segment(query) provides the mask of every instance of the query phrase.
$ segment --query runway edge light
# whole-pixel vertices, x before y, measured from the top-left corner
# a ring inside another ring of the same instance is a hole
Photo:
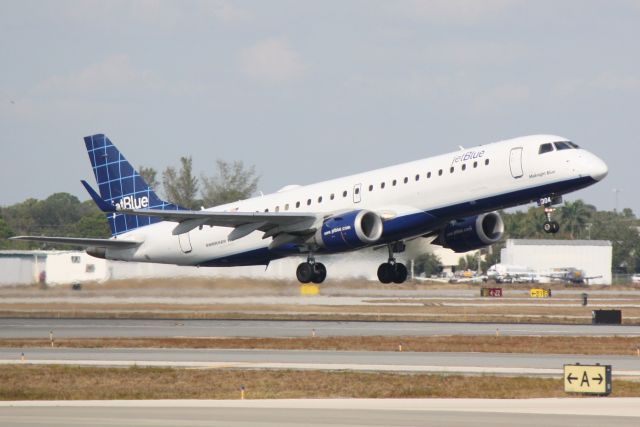
[[[606,396],[610,394],[612,390],[612,373],[611,365],[602,365],[598,364],[592,365],[582,365],[578,363],[574,364],[564,364],[563,373],[564,391],[568,393],[575,393],[597,395]]]

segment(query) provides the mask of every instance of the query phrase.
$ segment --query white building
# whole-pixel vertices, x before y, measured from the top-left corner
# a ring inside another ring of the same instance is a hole
[[[575,268],[583,271],[585,277],[595,277],[587,282],[591,284],[612,284],[612,245],[610,241],[592,240],[548,240],[508,239],[505,247],[501,252],[501,264],[525,266],[534,270],[538,276],[549,276],[561,269]]]

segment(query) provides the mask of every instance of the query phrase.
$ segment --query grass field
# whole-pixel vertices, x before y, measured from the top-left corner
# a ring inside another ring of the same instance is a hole
[[[418,337],[414,336],[398,337],[375,336],[371,337],[351,337],[266,338],[135,338],[75,339],[59,339],[54,342],[56,347],[82,348],[202,348],[235,349],[270,349],[364,351],[398,351],[401,344],[402,351],[427,352],[477,352],[600,355],[623,355],[636,356],[640,347],[640,337],[575,337],[553,336],[538,337],[524,336],[438,336]],[[50,341],[45,339],[1,339],[0,347],[50,347]]]
[[[306,371],[218,370],[196,370],[161,368],[96,368],[49,366],[27,366],[7,365],[0,368],[0,400],[80,400],[129,399],[239,399],[241,386],[246,387],[245,397],[250,399],[315,398],[448,398],[524,398],[565,397],[562,380],[518,377],[472,376]],[[640,383],[614,380],[612,397],[640,397]]]

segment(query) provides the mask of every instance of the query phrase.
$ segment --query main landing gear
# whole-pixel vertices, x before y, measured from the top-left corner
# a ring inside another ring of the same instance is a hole
[[[327,273],[325,265],[321,263],[316,262],[313,256],[309,254],[307,262],[304,262],[298,265],[296,272],[297,279],[302,283],[308,283],[312,282],[316,284],[320,284],[325,280]]]
[[[394,255],[393,257],[394,252],[402,252],[405,246],[401,243],[397,243],[388,245],[389,253],[389,261],[380,265],[377,271],[377,275],[380,282],[386,284],[393,282],[399,284],[406,281],[408,274],[407,268],[404,264],[396,262]]]

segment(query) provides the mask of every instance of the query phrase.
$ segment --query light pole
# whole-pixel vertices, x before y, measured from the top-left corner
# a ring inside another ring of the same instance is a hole
[[[619,193],[623,190],[615,188],[611,191],[613,191],[615,195],[615,205],[614,212],[618,212],[619,198]]]

